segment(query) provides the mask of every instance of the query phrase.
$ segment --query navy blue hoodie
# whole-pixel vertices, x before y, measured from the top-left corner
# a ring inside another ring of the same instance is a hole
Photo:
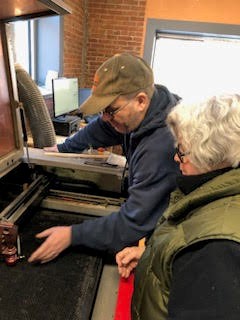
[[[170,108],[176,104],[178,99],[175,95],[171,94],[168,89],[160,85],[156,85],[152,99],[144,120],[136,130],[127,135],[128,145],[126,152],[128,163],[128,197],[118,212],[114,212],[107,216],[85,221],[82,224],[72,225],[72,245],[81,245],[100,250],[105,250],[116,252],[127,246],[135,244],[139,239],[150,236],[154,229],[157,221],[167,207],[170,193],[175,189],[176,174],[178,173],[178,167],[173,159],[174,155],[174,145],[172,136],[165,123],[166,116]],[[103,146],[108,146],[124,144],[124,135],[117,132],[114,129],[109,123],[105,122],[99,117],[66,141],[58,146],[59,152],[81,152],[90,145],[95,148]]]

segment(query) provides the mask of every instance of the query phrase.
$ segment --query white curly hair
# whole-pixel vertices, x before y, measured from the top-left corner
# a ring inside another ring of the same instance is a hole
[[[176,141],[181,141],[181,146],[183,150],[189,152],[188,156],[193,165],[203,172],[211,171],[217,168],[227,166],[238,167],[240,159],[240,95],[236,94],[225,94],[212,97],[202,103],[189,104],[182,101],[172,109],[167,118],[167,123],[174,136]]]

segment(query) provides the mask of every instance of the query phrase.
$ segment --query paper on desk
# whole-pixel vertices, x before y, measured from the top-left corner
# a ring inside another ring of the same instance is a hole
[[[118,155],[114,153],[110,153],[109,157],[107,158],[106,163],[113,165],[116,165],[121,167],[125,167],[126,163],[126,157],[119,155]]]

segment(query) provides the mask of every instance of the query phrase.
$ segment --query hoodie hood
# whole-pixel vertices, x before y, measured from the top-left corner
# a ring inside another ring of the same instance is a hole
[[[167,115],[172,107],[175,106],[180,99],[177,95],[171,93],[165,86],[159,85],[155,85],[155,89],[148,110],[144,119],[140,125],[133,133],[134,138],[139,137],[143,135],[147,132],[166,125],[165,122]]]

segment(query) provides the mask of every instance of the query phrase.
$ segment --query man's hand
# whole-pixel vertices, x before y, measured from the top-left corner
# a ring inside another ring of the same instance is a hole
[[[128,278],[132,270],[137,267],[138,262],[142,255],[145,249],[145,246],[134,246],[132,247],[127,247],[125,248],[121,251],[116,254],[116,262],[118,265],[118,270],[120,275],[124,278]]]
[[[28,262],[36,262],[45,263],[50,261],[55,258],[65,249],[71,244],[71,234],[72,230],[71,226],[60,226],[58,227],[54,227],[47,229],[40,233],[35,236],[38,238],[47,238],[36,251],[34,251],[30,257],[29,256]]]
[[[47,152],[59,152],[57,145],[56,143],[55,145],[54,145],[51,147],[44,147],[43,150]]]

